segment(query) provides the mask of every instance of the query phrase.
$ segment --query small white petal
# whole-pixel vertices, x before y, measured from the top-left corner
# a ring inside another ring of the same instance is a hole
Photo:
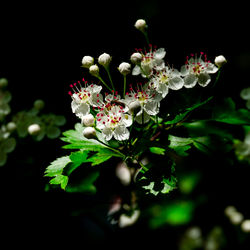
[[[218,70],[218,68],[213,64],[212,63],[208,63],[208,65],[206,71],[207,73],[212,74],[217,72]]]
[[[154,59],[159,60],[164,58],[166,54],[166,52],[164,48],[159,48],[154,54]]]
[[[185,76],[184,81],[184,87],[189,88],[191,88],[195,86],[197,82],[197,77],[193,74],[187,74],[189,75]]]
[[[177,76],[176,76],[171,79],[169,81],[168,87],[173,90],[177,90],[181,89],[184,85],[184,81],[181,77]]]
[[[210,74],[205,73],[201,73],[198,77],[198,84],[203,87],[205,87],[210,83],[211,79],[212,78],[208,75]]]
[[[143,123],[147,123],[150,119],[150,116],[144,111],[143,110],[143,114],[142,116],[142,111],[141,111],[136,115],[135,120],[140,124],[142,124],[142,121],[143,119]]]
[[[139,66],[137,65],[133,68],[132,73],[132,75],[137,75],[141,74],[141,70]]]
[[[250,100],[250,87],[242,89],[240,93],[240,97],[245,100]]]
[[[122,121],[126,128],[127,127],[128,127],[132,125],[132,116],[127,114],[124,114],[123,117]]]
[[[124,126],[117,126],[113,132],[114,136],[115,139],[121,141],[130,139],[129,138],[129,130]]]
[[[144,106],[144,109],[146,112],[147,113],[150,115],[156,115],[159,111],[159,103],[154,101],[149,101],[151,102],[147,102]]]
[[[89,114],[90,110],[90,108],[89,104],[85,103],[81,103],[77,108],[75,111],[76,117],[77,115],[80,119],[81,118],[86,115]]]
[[[164,84],[159,84],[156,90],[161,94],[162,94],[162,98],[166,98],[164,97],[168,94],[169,90],[167,84],[163,83]]]
[[[113,134],[113,132],[111,128],[104,127],[104,129],[102,131],[103,134],[105,139],[108,141],[112,138]]]
[[[189,66],[187,65],[183,65],[181,68],[180,72],[182,76],[186,76],[189,72]]]

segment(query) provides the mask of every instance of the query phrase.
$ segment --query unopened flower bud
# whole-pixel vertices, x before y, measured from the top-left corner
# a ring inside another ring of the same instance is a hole
[[[130,103],[129,103],[128,107],[130,112],[135,115],[136,114],[141,110],[141,106],[139,101],[134,101]]]
[[[41,127],[37,124],[33,124],[29,126],[28,129],[28,133],[31,135],[36,135],[41,131]]]
[[[96,137],[96,132],[94,128],[92,127],[86,127],[83,131],[83,136],[87,138],[88,139],[92,139]]]
[[[124,76],[130,73],[131,71],[131,65],[129,63],[123,62],[119,65],[118,69],[120,72],[120,73],[124,75]]]
[[[38,101],[37,99],[34,103],[34,108],[38,110],[40,110],[44,108],[45,104],[43,100],[38,99]]]
[[[13,132],[17,127],[15,122],[9,122],[6,126],[6,127],[9,132]]]
[[[98,61],[99,64],[105,67],[108,67],[112,59],[112,58],[109,54],[105,53],[103,53],[103,54],[99,56]]]
[[[94,60],[94,58],[90,56],[84,56],[82,60],[82,66],[85,68],[89,68],[92,64],[93,66]]]
[[[134,24],[135,28],[143,32],[147,27],[146,21],[143,19],[138,19],[135,24],[135,26]]]
[[[95,119],[93,115],[92,114],[88,114],[82,117],[82,122],[86,127],[90,127],[94,125]]]
[[[3,88],[7,87],[8,83],[8,80],[5,78],[0,78],[0,88]]]
[[[129,185],[131,181],[131,174],[129,169],[125,162],[122,162],[118,164],[116,168],[116,175],[119,179],[122,185],[123,184],[125,186]]]
[[[222,67],[225,63],[226,65],[227,61],[223,55],[219,55],[221,56],[217,56],[215,59],[215,66],[216,64],[219,68]]]
[[[96,64],[89,67],[89,73],[92,75],[97,77],[98,75],[99,77],[99,68]]]
[[[141,62],[142,58],[142,57],[141,53],[136,52],[132,54],[130,58],[131,62],[135,64],[139,64]]]

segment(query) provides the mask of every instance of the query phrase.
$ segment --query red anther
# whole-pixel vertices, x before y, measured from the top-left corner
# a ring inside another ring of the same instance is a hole
[[[76,86],[76,83],[74,83],[74,86]]]
[[[99,97],[99,94],[95,95],[98,97]]]
[[[70,87],[73,88],[73,86],[74,85],[70,84]]]
[[[94,85],[93,84],[90,85],[93,89]]]
[[[98,98],[97,103],[99,103],[99,99]]]
[[[105,121],[103,121],[103,124],[105,124]]]
[[[149,44],[149,47],[152,47],[152,44]]]
[[[112,90],[112,94],[113,93],[116,91]]]
[[[127,93],[126,91],[126,95],[129,95],[128,91]]]
[[[205,52],[200,52],[201,55],[205,54],[203,53]]]
[[[91,95],[89,92],[88,94],[89,98]]]
[[[194,54],[192,53],[189,55],[192,57],[194,57]]]
[[[86,79],[82,78],[82,81],[85,82],[85,80]]]
[[[101,121],[101,118],[98,118],[97,121]]]
[[[114,96],[115,101],[117,98],[117,96]]]
[[[73,95],[71,91],[68,92],[68,93],[71,97]]]
[[[115,95],[118,95],[118,91],[117,92],[116,90]]]

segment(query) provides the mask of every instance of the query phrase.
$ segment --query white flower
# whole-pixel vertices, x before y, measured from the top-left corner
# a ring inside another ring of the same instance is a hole
[[[222,67],[225,63],[226,65],[227,61],[226,58],[222,55],[216,57],[214,63],[215,61],[215,66],[216,64],[219,68]]]
[[[146,21],[143,19],[138,19],[135,24],[135,26],[134,24],[135,28],[143,32],[147,27]]]
[[[90,56],[84,56],[82,60],[82,66],[85,68],[89,68],[92,64],[93,66],[94,60],[94,58]]]
[[[209,61],[207,61],[207,57],[205,54],[205,60],[203,61],[202,57],[204,53],[202,52],[201,51],[200,57],[197,58],[197,56],[191,55],[190,59],[187,58],[186,64],[181,67],[181,73],[183,77],[184,75],[184,86],[187,88],[191,88],[195,86],[198,83],[200,86],[205,87],[210,83],[211,79],[210,74],[216,73],[219,69],[213,64]]]
[[[130,58],[131,62],[135,64],[139,64],[141,62],[142,58],[142,54],[138,52],[136,52],[132,54]]]
[[[160,103],[159,104],[160,99],[159,98],[153,89],[148,86],[148,88],[145,84],[145,87],[140,86],[140,88],[137,88],[135,92],[131,85],[130,89],[130,93],[126,93],[125,99],[124,99],[120,101],[124,103],[130,108],[135,103],[140,105],[141,106],[136,108],[135,119],[138,123],[142,124],[143,123],[147,123],[150,119],[151,114],[152,116],[156,115],[159,111]],[[132,110],[129,112],[133,114]]]
[[[131,71],[131,65],[130,64],[126,62],[123,62],[119,65],[118,69],[120,72],[120,73],[124,75],[124,76],[130,73]]]
[[[158,93],[162,95],[162,99],[163,98],[168,94],[169,89],[176,90],[177,90],[181,89],[184,85],[184,81],[179,71],[175,69],[171,69],[168,67],[166,67],[161,70],[156,72],[152,78],[150,82],[154,88]]]
[[[12,122],[7,123],[6,127],[7,129],[7,131],[12,132],[17,128],[17,127],[16,123],[11,121]]]
[[[33,124],[29,126],[28,129],[28,133],[31,135],[37,135],[41,130],[41,128],[39,124]]]
[[[124,112],[124,107],[121,105],[114,103],[107,103],[104,107],[100,108],[100,112],[96,114],[96,127],[102,131],[104,137],[108,142],[113,136],[116,140],[120,141],[127,140],[129,139],[129,130],[126,128],[132,125],[132,117]]]
[[[98,75],[99,77],[99,67],[95,64],[96,65],[91,65],[89,68],[89,73],[92,75],[97,77]]]
[[[99,56],[98,61],[99,64],[105,67],[108,67],[112,59],[110,55],[106,53],[103,53],[103,54]]]
[[[0,78],[0,88],[3,88],[7,87],[8,83],[8,80],[5,78]]]
[[[92,139],[96,137],[96,132],[94,128],[92,127],[86,127],[83,131],[83,136],[87,138],[88,139]]]
[[[145,54],[144,55],[141,49],[137,49],[140,53],[142,58],[141,60],[141,64],[134,67],[132,71],[132,75],[137,75],[141,74],[144,77],[150,77],[153,73],[153,69],[158,70],[160,70],[164,68],[166,66],[163,60],[164,56],[165,58],[166,52],[164,48],[154,49],[153,51],[152,46],[151,44],[150,47],[150,51]]]
[[[79,80],[78,82],[70,85],[70,86],[74,92],[74,95],[70,90],[69,94],[71,95],[72,99],[71,108],[72,106],[72,112],[76,114],[76,116],[80,118],[81,120],[85,116],[90,113],[90,106],[96,107],[100,104],[98,103],[103,101],[103,97],[100,93],[102,86],[96,85],[95,84],[87,85],[86,81],[84,81],[85,87],[82,87],[82,86]]]
[[[94,116],[92,114],[88,114],[82,117],[82,123],[87,127],[94,126],[95,120]]]

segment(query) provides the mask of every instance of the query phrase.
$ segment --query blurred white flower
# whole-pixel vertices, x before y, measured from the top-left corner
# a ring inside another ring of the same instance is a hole
[[[83,131],[83,136],[87,138],[88,139],[92,139],[96,137],[96,130],[92,127],[86,127]]]
[[[227,62],[226,58],[222,55],[216,57],[214,62],[216,66],[220,67],[219,68],[223,66],[223,65],[227,63]]]
[[[33,124],[29,126],[28,129],[28,133],[31,135],[37,135],[41,130],[41,128],[39,124]]]
[[[122,185],[127,186],[130,184],[131,180],[131,174],[129,169],[126,163],[124,162],[120,162],[116,167],[116,175],[120,181]]]
[[[244,220],[241,225],[241,228],[243,232],[250,233],[250,220],[248,219],[246,220]]]
[[[138,19],[135,24],[135,26],[134,24],[135,28],[143,32],[147,27],[146,21],[143,19]]]
[[[140,215],[140,211],[138,210],[134,210],[131,216],[124,214],[121,215],[119,219],[118,224],[120,228],[124,228],[132,225],[137,221]]]

